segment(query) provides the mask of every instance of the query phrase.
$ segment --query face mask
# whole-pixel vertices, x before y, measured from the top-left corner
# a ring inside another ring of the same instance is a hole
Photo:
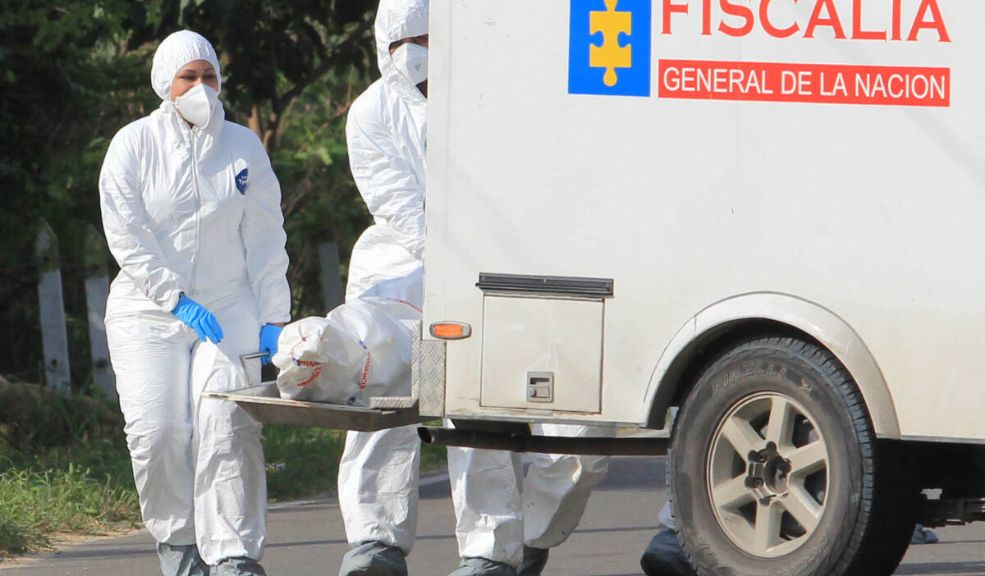
[[[406,43],[399,46],[393,53],[392,57],[395,67],[400,74],[415,86],[425,81],[428,77],[428,49],[420,45],[412,43]]]
[[[210,122],[213,108],[217,102],[218,92],[211,87],[203,83],[197,85],[175,99],[174,104],[182,118],[194,125],[203,128],[207,126]]]

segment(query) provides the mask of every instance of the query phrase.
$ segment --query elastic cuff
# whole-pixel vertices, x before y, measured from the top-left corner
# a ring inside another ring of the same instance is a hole
[[[267,316],[261,316],[259,323],[261,327],[270,324],[282,323],[286,325],[291,322],[291,318],[289,314],[274,314]]]
[[[165,312],[169,313],[173,312],[179,301],[184,292],[181,290],[171,290],[167,295],[165,301],[161,305]]]

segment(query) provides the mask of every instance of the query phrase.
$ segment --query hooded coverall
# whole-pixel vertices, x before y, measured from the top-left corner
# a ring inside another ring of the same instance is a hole
[[[381,0],[375,27],[379,65],[382,77],[357,98],[350,111],[346,130],[352,174],[375,222],[358,240],[351,258],[346,300],[370,295],[400,298],[421,307],[423,296],[422,280],[426,170],[426,97],[396,70],[388,48],[394,42],[428,33],[428,4],[426,0]],[[532,458],[521,498],[512,455],[506,452],[449,448],[449,471],[456,510],[459,553],[462,558],[483,558],[515,568],[521,564],[524,543],[545,548],[562,543],[578,524],[591,490],[607,471],[605,458],[539,455]],[[380,551],[367,544],[376,543],[410,553],[416,534],[418,468],[421,448],[414,426],[369,433],[349,432],[339,471],[339,500],[351,549],[340,574],[348,574],[353,554]],[[582,435],[591,433],[585,426],[544,426],[543,433]],[[405,574],[405,565],[385,574]]]
[[[108,297],[106,320],[107,334],[144,523],[156,541],[164,574],[201,574],[201,559],[213,567],[212,574],[263,574],[259,565],[265,538],[266,491],[264,459],[260,442],[261,426],[232,402],[201,398],[203,392],[247,387],[249,382],[238,356],[257,351],[260,326],[290,320],[290,297],[286,274],[288,265],[278,183],[262,144],[252,131],[224,120],[222,103],[217,102],[206,127],[191,127],[177,112],[171,98],[171,81],[182,66],[194,60],[208,60],[219,75],[219,64],[208,40],[185,30],[167,37],[155,54],[152,82],[163,101],[157,110],[119,130],[109,146],[99,179],[103,225],[110,250],[121,268]],[[199,341],[195,332],[171,313],[183,293],[213,312],[226,335],[219,344]],[[249,367],[258,381],[259,363]]]

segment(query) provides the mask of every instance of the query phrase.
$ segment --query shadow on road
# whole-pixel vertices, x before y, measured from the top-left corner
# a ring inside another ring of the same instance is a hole
[[[666,473],[665,462],[665,457],[640,458],[616,457],[609,460],[609,471],[604,482],[595,491],[618,491],[632,489],[658,490],[664,487]]]
[[[898,568],[895,574],[899,576],[906,575],[954,574],[985,574],[985,561],[975,561],[971,562],[943,562],[921,563],[913,563],[902,565]]]
[[[141,543],[128,550],[107,550],[104,548],[100,548],[92,550],[77,549],[58,552],[52,555],[52,558],[59,560],[73,560],[96,559],[116,558],[139,557],[146,556],[153,547],[148,548],[148,544]]]
[[[322,539],[318,540],[296,541],[266,544],[266,549],[289,548],[311,546],[346,545],[346,540],[342,539]]]

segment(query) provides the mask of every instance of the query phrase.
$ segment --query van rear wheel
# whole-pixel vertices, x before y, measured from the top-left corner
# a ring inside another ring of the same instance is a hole
[[[701,575],[890,575],[906,551],[915,522],[919,495],[915,482],[901,482],[897,471],[902,463],[897,445],[877,441],[861,396],[849,374],[833,355],[815,344],[790,338],[759,338],[734,346],[711,363],[699,377],[675,423],[671,454],[670,482],[682,547]]]

